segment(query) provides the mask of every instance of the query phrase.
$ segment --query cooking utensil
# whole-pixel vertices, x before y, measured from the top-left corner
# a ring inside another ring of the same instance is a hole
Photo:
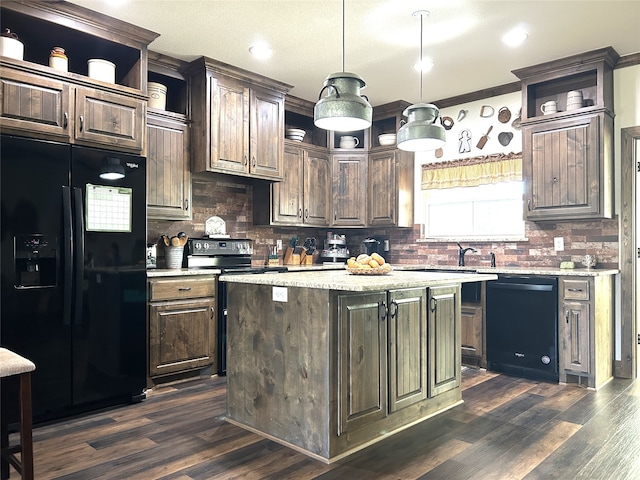
[[[469,111],[465,109],[461,109],[458,113],[457,118],[457,122],[459,122],[465,118],[468,112]]]
[[[482,149],[485,145],[487,142],[489,138],[488,136],[491,131],[493,127],[493,125],[491,125],[488,130],[486,134],[481,137],[477,144],[477,148],[480,149]]]

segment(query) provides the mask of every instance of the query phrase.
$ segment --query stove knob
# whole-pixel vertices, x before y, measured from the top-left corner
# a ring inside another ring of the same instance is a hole
[[[195,245],[195,249],[198,250],[201,248],[201,244],[200,242],[196,242]]]
[[[204,249],[207,250],[208,250],[210,246],[208,242],[205,242],[203,245]]]

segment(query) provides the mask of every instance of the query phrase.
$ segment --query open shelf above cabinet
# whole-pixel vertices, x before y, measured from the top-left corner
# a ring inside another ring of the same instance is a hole
[[[378,136],[384,134],[396,134],[405,121],[403,114],[404,110],[412,104],[403,100],[399,100],[393,102],[375,107],[373,111],[373,117],[371,129],[371,148],[381,147]]]
[[[328,147],[328,132],[315,126],[314,121],[314,103],[288,94],[285,98],[285,130],[291,128],[303,129],[306,133],[301,143],[313,145],[326,148]]]
[[[619,56],[611,46],[601,49],[572,56],[538,65],[512,71],[512,73],[522,80],[523,103],[522,114],[522,122],[559,119],[564,117],[604,110],[613,111],[613,70],[618,60]],[[580,92],[582,96],[582,106],[568,110],[568,92]],[[552,101],[557,104],[557,112],[544,114],[541,108],[544,103]]]
[[[146,55],[147,45],[157,38],[158,34],[73,4],[61,2],[21,2],[8,0],[1,3],[0,16],[2,29],[7,28],[18,35],[19,39],[24,45],[24,62],[40,65],[49,70],[49,55],[52,48],[58,46],[64,48],[68,59],[68,73],[84,76],[88,76],[87,60],[97,58],[110,61],[116,65],[115,84],[146,91],[147,71]]]
[[[190,115],[189,106],[189,84],[187,76],[182,73],[189,63],[153,51],[149,51],[148,68],[148,81],[164,85],[167,89],[166,96],[166,106],[164,113],[175,113],[186,116]],[[163,111],[149,107],[150,110]]]

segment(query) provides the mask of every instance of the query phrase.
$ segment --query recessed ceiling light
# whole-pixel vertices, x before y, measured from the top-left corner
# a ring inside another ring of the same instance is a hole
[[[260,43],[254,45],[249,48],[250,53],[255,57],[260,60],[265,60],[269,58],[272,54],[272,49],[268,45]]]
[[[525,30],[520,27],[516,27],[503,35],[502,40],[504,44],[511,47],[515,47],[519,46],[528,38],[528,34]]]
[[[427,72],[433,69],[435,64],[434,63],[434,62],[428,59],[423,59],[422,62],[419,61],[414,64],[414,69],[420,72]]]

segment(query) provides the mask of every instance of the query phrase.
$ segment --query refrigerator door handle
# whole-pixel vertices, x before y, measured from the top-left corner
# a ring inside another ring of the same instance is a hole
[[[74,302],[74,325],[82,324],[82,316],[84,273],[84,252],[85,248],[84,239],[85,228],[84,225],[83,202],[82,188],[74,187],[73,209],[74,231],[73,235],[74,239],[74,276],[76,288]]]
[[[71,325],[71,309],[73,293],[72,286],[73,282],[72,275],[73,235],[71,197],[70,187],[64,185],[62,188],[63,233],[62,237],[64,262],[63,269],[64,276],[63,285],[63,314],[62,321],[63,325]]]

